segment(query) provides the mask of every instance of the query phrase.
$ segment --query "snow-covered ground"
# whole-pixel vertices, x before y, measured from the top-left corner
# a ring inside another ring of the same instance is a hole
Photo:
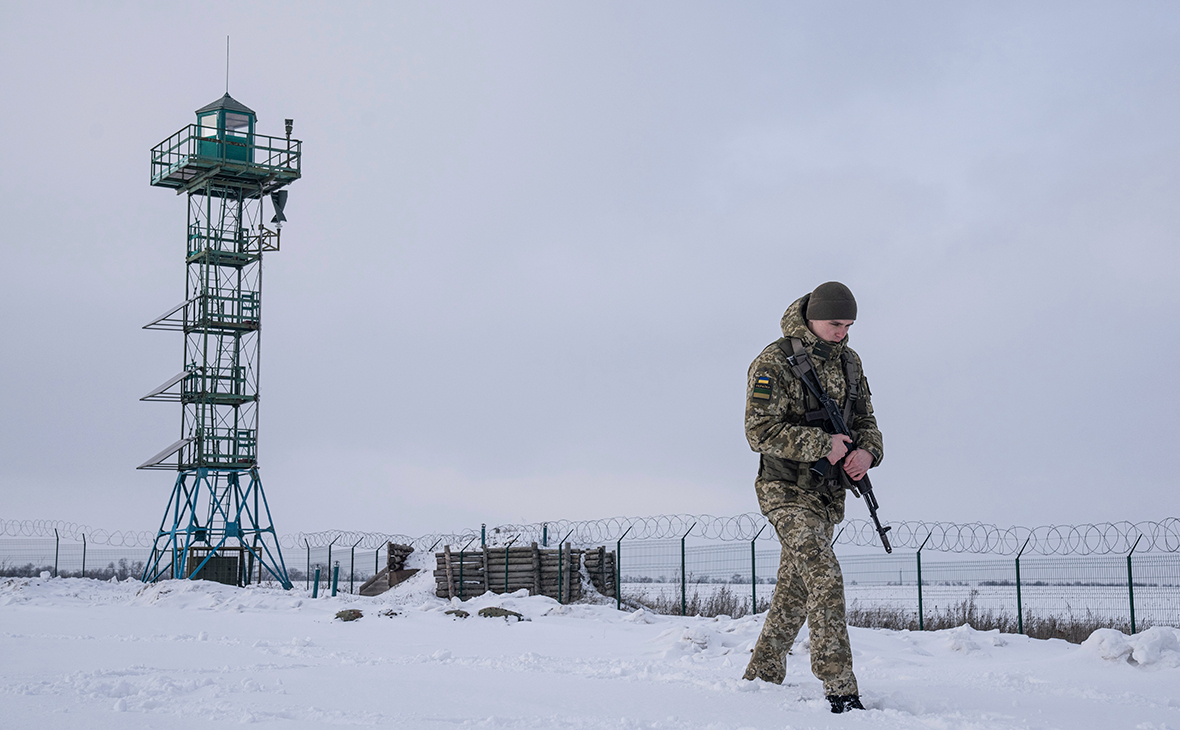
[[[702,619],[619,612],[611,604],[563,606],[543,597],[489,595],[464,602],[465,620],[445,613],[456,607],[432,596],[433,578],[425,571],[382,597],[312,598],[301,590],[239,589],[204,582],[108,583],[78,579],[0,579],[0,728],[204,728],[244,722],[279,728],[371,726],[397,728],[717,728],[922,728],[988,730],[1007,728],[1133,728],[1137,730],[1180,730],[1180,630],[1158,627],[1130,638],[1112,630],[1099,631],[1083,646],[975,631],[968,627],[928,633],[851,629],[866,712],[832,716],[809,669],[806,642],[797,643],[783,687],[740,679],[762,617]],[[518,611],[526,621],[479,617],[478,610],[492,605]],[[363,619],[342,623],[334,614],[349,607],[363,611]]]

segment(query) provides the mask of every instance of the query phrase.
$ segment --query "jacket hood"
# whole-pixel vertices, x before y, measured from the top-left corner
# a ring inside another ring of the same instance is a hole
[[[791,304],[787,309],[780,322],[781,329],[784,337],[792,337],[799,338],[810,352],[816,354],[814,350],[815,345],[821,341],[811,332],[806,323],[806,307],[810,297],[810,292]],[[847,335],[840,343],[830,344],[831,352],[838,353],[846,347],[849,339]]]

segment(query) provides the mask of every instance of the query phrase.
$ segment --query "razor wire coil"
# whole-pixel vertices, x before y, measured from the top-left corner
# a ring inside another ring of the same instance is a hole
[[[1009,555],[1104,555],[1129,553],[1137,541],[1136,553],[1180,552],[1180,517],[1132,523],[1128,521],[1075,525],[1049,525],[1030,528],[1015,526],[1003,528],[991,524],[913,521],[893,522],[890,537],[893,547],[917,549],[926,541],[926,550],[950,553]],[[684,538],[727,541],[753,541],[760,532],[762,540],[776,540],[774,530],[764,530],[768,521],[760,514],[749,513],[728,517],[683,514],[640,517],[616,517],[584,521],[560,520],[527,524],[505,524],[487,527],[483,532],[487,545],[497,547],[514,544],[570,542],[582,546],[602,545],[620,540],[663,540]],[[290,533],[281,536],[279,545],[288,549],[335,547],[377,549],[389,542],[409,545],[420,550],[441,549],[445,544],[456,550],[479,542],[482,530],[470,529],[449,533],[432,533],[416,537],[389,533],[336,530]],[[147,531],[108,531],[64,521],[44,520],[0,520],[0,537],[57,537],[99,545],[126,547],[153,547],[157,535]],[[835,543],[863,547],[879,546],[879,539],[871,521],[850,518],[843,523]]]

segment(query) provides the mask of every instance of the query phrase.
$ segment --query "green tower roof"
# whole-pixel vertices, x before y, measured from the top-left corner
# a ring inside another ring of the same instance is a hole
[[[219,110],[223,109],[231,111],[249,114],[256,117],[257,116],[255,112],[231,97],[227,92],[223,97],[197,110],[196,114],[201,114],[205,112]]]

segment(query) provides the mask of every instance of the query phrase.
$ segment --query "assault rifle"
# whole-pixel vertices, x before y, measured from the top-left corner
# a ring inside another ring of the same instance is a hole
[[[842,469],[843,459],[833,465],[825,457],[812,464],[811,470],[822,478],[828,478],[832,469],[836,469],[841,480],[846,482],[856,496],[864,499],[877,532],[887,553],[891,553],[892,549],[887,533],[892,526],[882,526],[877,514],[878,505],[867,472],[860,480],[852,481]],[[853,438],[837,403],[824,391],[813,368],[801,366],[795,355],[788,355],[787,359],[804,384],[820,403],[826,414],[835,432]],[[849,454],[857,448],[853,440],[847,444]]]

